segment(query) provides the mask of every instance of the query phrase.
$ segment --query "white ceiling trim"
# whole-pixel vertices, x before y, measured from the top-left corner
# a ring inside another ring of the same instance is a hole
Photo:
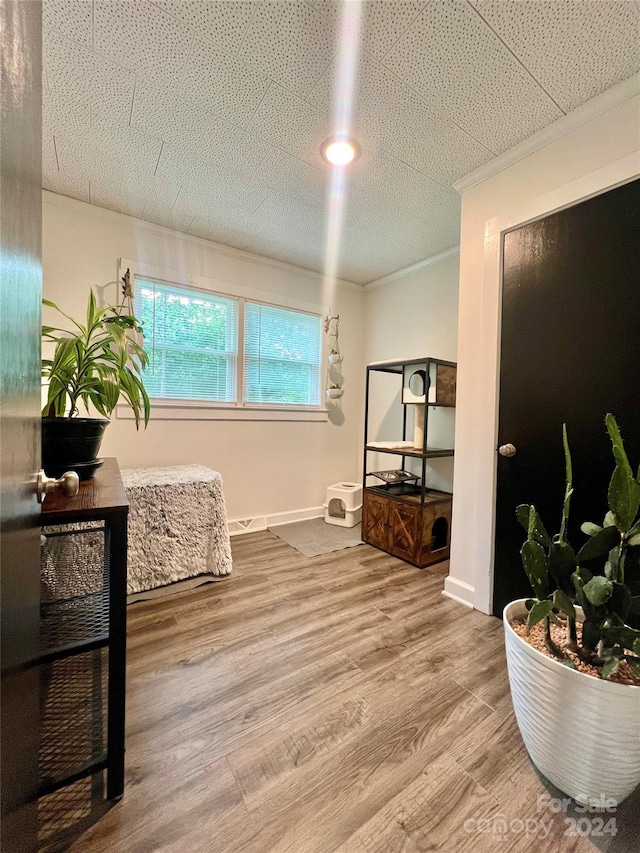
[[[477,169],[452,184],[454,190],[461,193],[521,160],[625,101],[640,94],[640,73],[612,86],[612,87],[536,133]]]
[[[428,258],[396,271],[378,279],[372,281],[364,285],[363,290],[370,291],[389,284],[405,277],[424,268],[437,264],[457,255],[459,255],[460,249],[459,245]]]
[[[181,242],[191,244],[219,254],[250,262],[258,265],[295,273],[318,282],[324,282],[325,276],[315,271],[222,244],[149,222],[145,220],[105,208],[99,207],[80,200],[43,189],[43,202],[66,209],[80,211],[86,206],[91,207],[95,214],[105,219],[116,221],[122,218],[132,221],[137,229],[161,237],[168,236]],[[339,288],[362,293],[364,286],[338,277],[333,283]]]

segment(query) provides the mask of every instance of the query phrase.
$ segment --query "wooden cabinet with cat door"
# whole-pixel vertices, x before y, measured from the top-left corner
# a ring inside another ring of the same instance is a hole
[[[453,411],[449,420],[448,433],[443,440],[442,423],[436,431],[443,446],[431,446],[434,418],[428,410],[453,410],[455,406],[456,363],[430,358],[379,362],[367,366],[362,527],[362,537],[364,541],[419,567],[424,567],[449,558],[452,494],[428,487],[427,480],[429,459],[453,456]],[[373,394],[372,377],[376,374],[397,374],[401,410],[396,412],[401,438],[389,441],[373,440],[370,436],[370,410]],[[370,463],[374,453],[401,457],[401,469],[374,471]],[[414,418],[409,417],[408,406],[414,407]]]

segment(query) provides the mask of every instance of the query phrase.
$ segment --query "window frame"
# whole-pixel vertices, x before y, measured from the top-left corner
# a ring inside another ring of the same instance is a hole
[[[241,363],[237,369],[243,373],[238,382],[238,403],[247,408],[278,408],[316,411],[322,408],[322,379],[325,374],[324,365],[327,361],[326,342],[322,329],[323,315],[289,306],[278,305],[274,303],[247,297],[240,297],[240,306],[239,323],[243,323],[238,345],[239,350],[242,343]],[[318,318],[320,325],[320,336],[321,344],[318,368],[319,372],[319,383],[318,404],[279,404],[259,402],[246,402],[245,397],[247,393],[247,388],[245,366],[245,348],[246,308],[247,302],[259,306],[271,307],[300,314],[306,314]]]
[[[218,296],[236,303],[236,324],[239,324],[241,316],[240,298],[229,294],[225,294],[210,290],[206,290],[164,279],[160,279],[156,276],[134,274],[132,271],[132,277],[134,314],[136,313],[135,302],[135,282],[136,278],[154,285],[174,287],[193,292],[195,294],[201,293],[205,295]],[[153,406],[161,404],[175,402],[179,405],[190,403],[208,406],[212,405],[226,407],[236,405],[231,401],[213,401],[174,397],[153,397],[149,395]],[[234,354],[229,350],[224,351],[223,355],[232,356],[231,363],[227,367],[227,372],[230,377],[233,373],[233,382],[235,389],[235,396],[238,397],[238,360],[241,355],[240,350],[241,337],[239,328],[236,328],[236,345],[237,349]],[[197,351],[188,347],[170,347],[174,349],[181,349],[187,352]],[[169,347],[160,346],[159,349],[169,349]]]
[[[328,368],[328,342],[321,329],[321,351],[319,369],[320,397],[318,405],[300,404],[244,403],[245,386],[244,367],[245,303],[250,302],[319,317],[320,324],[329,311],[327,307],[284,296],[277,303],[269,293],[182,272],[167,269],[135,260],[120,258],[118,262],[118,282],[129,267],[134,291],[136,278],[171,286],[233,299],[238,302],[238,349],[236,361],[236,402],[203,401],[173,398],[151,398],[152,420],[254,420],[277,421],[328,421],[328,410],[322,394]],[[134,417],[128,405],[117,405],[115,418],[128,420]]]

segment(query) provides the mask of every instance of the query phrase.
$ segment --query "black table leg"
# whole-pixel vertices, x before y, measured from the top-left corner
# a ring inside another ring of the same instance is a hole
[[[108,737],[107,800],[116,800],[123,796],[124,787],[125,696],[126,678],[126,607],[127,585],[127,515],[123,513],[112,514],[107,523],[106,534],[111,566],[109,626],[109,678],[108,701]]]

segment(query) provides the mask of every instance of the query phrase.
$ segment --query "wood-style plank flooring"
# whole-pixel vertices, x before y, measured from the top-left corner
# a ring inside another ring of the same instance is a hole
[[[537,798],[546,792],[524,750],[511,709],[505,668],[501,623],[441,596],[447,564],[421,571],[366,545],[311,559],[306,558],[268,531],[233,539],[234,578],[166,598],[130,606],[128,614],[128,663],[126,785],[124,799],[72,844],[77,853],[152,851],[231,853],[413,853],[420,851],[594,851],[590,840],[566,836],[563,816],[538,807]],[[490,831],[515,821],[501,839]]]

